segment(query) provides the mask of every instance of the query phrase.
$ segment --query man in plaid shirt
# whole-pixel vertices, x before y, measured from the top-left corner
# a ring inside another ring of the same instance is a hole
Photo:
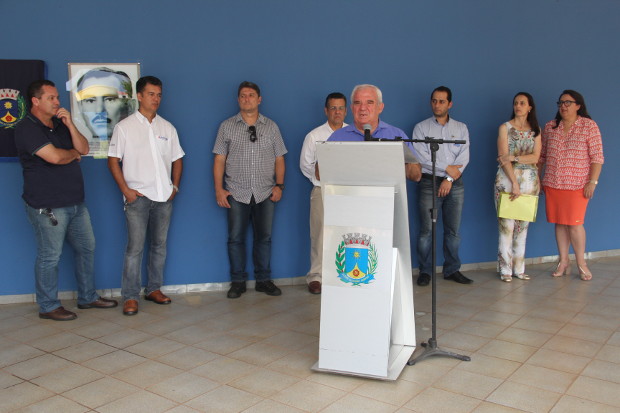
[[[245,292],[248,275],[245,268],[246,260],[246,249],[245,242],[248,225],[251,220],[253,231],[253,253],[254,273],[256,282],[255,289],[268,295],[277,296],[281,295],[281,290],[271,282],[270,258],[271,254],[271,232],[275,203],[281,199],[284,188],[285,165],[284,156],[287,151],[278,127],[273,121],[259,113],[258,107],[262,100],[259,86],[251,82],[244,81],[239,85],[238,92],[239,113],[221,123],[213,150],[215,155],[214,166],[214,184],[218,206],[228,208],[228,252],[230,264],[231,286],[227,294],[227,298],[238,298]]]

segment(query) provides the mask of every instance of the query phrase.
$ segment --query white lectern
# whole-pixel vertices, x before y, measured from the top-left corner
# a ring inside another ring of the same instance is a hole
[[[405,168],[405,151],[409,151],[402,142],[325,142],[317,145],[324,205],[324,232],[319,361],[312,369],[319,371],[356,375],[385,380],[396,380],[415,349],[415,328]]]

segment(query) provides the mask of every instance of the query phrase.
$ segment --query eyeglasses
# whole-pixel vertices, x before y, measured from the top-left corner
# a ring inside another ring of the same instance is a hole
[[[578,103],[575,101],[567,100],[563,101],[561,100],[557,102],[557,106],[560,107],[562,106],[569,107],[573,104],[574,104]]]
[[[248,130],[250,134],[250,140],[251,142],[255,142],[257,139],[256,127],[253,125],[251,126],[249,126]]]

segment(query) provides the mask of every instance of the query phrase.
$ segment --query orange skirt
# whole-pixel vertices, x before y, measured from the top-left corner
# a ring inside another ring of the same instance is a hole
[[[563,190],[546,187],[544,187],[546,202],[546,210],[547,222],[562,225],[583,225],[587,206],[589,200],[583,194],[583,189],[575,190]]]

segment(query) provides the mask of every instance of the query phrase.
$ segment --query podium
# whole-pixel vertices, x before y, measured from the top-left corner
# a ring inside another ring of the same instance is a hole
[[[354,375],[386,380],[396,380],[415,349],[415,328],[409,230],[405,170],[405,149],[402,142],[325,142],[317,145],[317,154],[320,170],[324,208],[324,227],[319,360],[312,368],[317,371]]]

